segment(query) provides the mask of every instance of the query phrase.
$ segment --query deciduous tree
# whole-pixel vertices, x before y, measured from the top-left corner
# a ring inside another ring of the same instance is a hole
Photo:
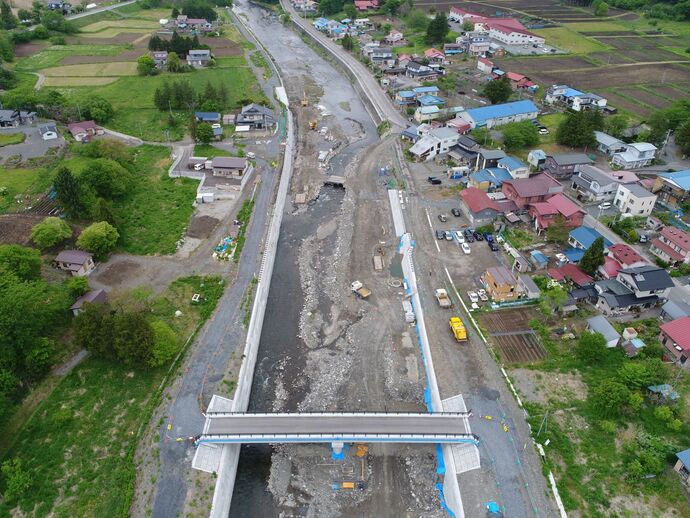
[[[139,75],[144,76],[150,75],[156,71],[156,64],[152,57],[147,54],[140,56],[137,60],[137,71]]]
[[[488,98],[492,104],[504,103],[509,99],[512,94],[512,88],[507,77],[503,76],[502,77],[488,82],[482,91],[482,95]]]
[[[93,223],[85,229],[84,229],[77,240],[77,246],[82,249],[93,253],[98,258],[103,258],[114,248],[119,238],[119,234],[116,228],[104,221]]]
[[[575,353],[578,358],[588,364],[592,364],[601,360],[607,351],[607,343],[605,337],[600,333],[596,333],[584,332],[580,337],[577,345],[575,349]]]
[[[32,228],[31,237],[33,241],[39,248],[44,249],[52,247],[72,236],[72,231],[68,224],[63,220],[57,217],[47,217]]]
[[[0,245],[0,268],[12,273],[22,280],[34,280],[40,278],[41,260],[40,253],[34,249],[17,245]]]

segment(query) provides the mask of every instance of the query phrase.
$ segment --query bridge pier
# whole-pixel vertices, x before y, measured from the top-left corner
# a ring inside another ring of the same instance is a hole
[[[332,451],[331,456],[332,460],[336,461],[345,459],[345,452],[348,446],[348,445],[343,442],[331,442],[331,449]]]

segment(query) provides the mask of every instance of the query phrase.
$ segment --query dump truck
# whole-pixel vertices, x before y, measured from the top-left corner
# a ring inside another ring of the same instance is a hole
[[[317,126],[317,120],[310,120],[309,122],[309,126],[311,130],[316,130]]]
[[[365,299],[369,297],[371,293],[369,289],[368,289],[359,281],[354,281],[351,285],[351,289],[359,298]]]
[[[448,308],[452,307],[452,302],[445,289],[440,288],[435,290],[435,296],[441,308]]]
[[[465,327],[462,321],[459,317],[451,317],[449,320],[449,325],[452,332],[457,342],[467,341],[467,332]]]

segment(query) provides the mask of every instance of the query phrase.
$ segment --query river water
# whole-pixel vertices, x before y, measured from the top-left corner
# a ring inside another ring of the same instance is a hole
[[[282,225],[250,399],[249,411],[272,411],[277,376],[287,380],[300,379],[305,367],[306,348],[298,336],[300,315],[304,297],[300,281],[298,254],[303,240],[315,234],[318,227],[339,212],[344,192],[331,188],[323,188],[319,197],[305,210],[293,215],[289,203]],[[288,87],[291,79],[300,75],[310,77],[324,92],[319,103],[340,122],[342,131],[349,137],[362,137],[343,147],[331,161],[331,174],[344,176],[345,168],[355,155],[378,140],[375,126],[348,79],[314,51],[294,32],[282,25],[274,14],[241,0],[235,7],[274,58]],[[271,462],[271,447],[267,445],[243,445],[240,458],[230,513],[231,517],[260,517],[278,516],[280,512],[267,488]],[[309,388],[306,383],[286,384],[288,391],[287,399],[281,406],[287,411],[295,411]],[[357,126],[346,119],[357,121]]]

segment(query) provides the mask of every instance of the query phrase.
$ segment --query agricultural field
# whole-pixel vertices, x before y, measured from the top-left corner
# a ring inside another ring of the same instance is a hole
[[[22,211],[45,192],[50,186],[52,182],[52,177],[51,173],[44,169],[18,169],[0,168],[0,214]]]
[[[536,314],[534,310],[527,308],[496,311],[480,315],[481,326],[486,330],[490,341],[494,343],[502,360],[507,364],[539,362],[546,357],[546,353],[534,331],[529,326],[530,320],[534,318]]]

